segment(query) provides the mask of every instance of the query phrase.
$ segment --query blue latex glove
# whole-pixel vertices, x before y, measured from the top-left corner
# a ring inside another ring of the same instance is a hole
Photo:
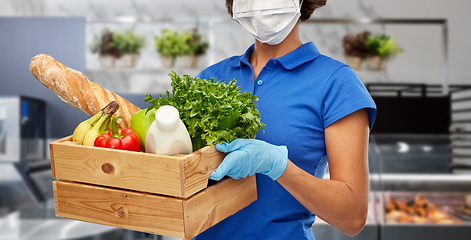
[[[235,179],[244,178],[252,175],[256,173],[261,173],[266,175],[275,180],[282,175],[285,170],[287,165],[288,153],[286,146],[275,146],[260,140],[252,139],[237,139],[228,143],[216,144],[215,148],[220,151],[228,154],[223,161],[215,171],[210,174],[210,179],[219,181],[221,179],[226,175]]]

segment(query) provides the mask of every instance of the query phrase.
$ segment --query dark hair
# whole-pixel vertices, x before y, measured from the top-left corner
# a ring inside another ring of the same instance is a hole
[[[322,7],[326,4],[327,0],[303,0],[303,2],[300,10],[301,14],[300,21],[304,21],[310,18],[311,14],[313,13],[315,9]],[[228,12],[232,17],[233,11],[232,13],[233,0],[226,0],[226,7],[228,11]]]

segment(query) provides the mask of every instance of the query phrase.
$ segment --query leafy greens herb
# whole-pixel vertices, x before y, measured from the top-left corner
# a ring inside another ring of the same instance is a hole
[[[157,109],[161,106],[166,105],[170,105],[175,107],[179,111],[181,119],[186,126],[190,135],[192,142],[194,151],[206,146],[225,141],[229,142],[237,138],[254,138],[259,129],[263,129],[264,124],[260,121],[259,113],[254,103],[259,99],[249,92],[241,93],[240,87],[236,86],[236,80],[234,79],[227,84],[220,81],[215,81],[212,77],[210,80],[194,79],[188,75],[181,77],[173,71],[168,75],[171,77],[172,95],[167,89],[165,98],[160,95],[158,98],[153,98],[150,94],[146,94],[145,101],[151,104],[147,111],[154,108]]]

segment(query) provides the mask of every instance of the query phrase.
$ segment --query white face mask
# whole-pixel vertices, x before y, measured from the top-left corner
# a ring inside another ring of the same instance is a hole
[[[295,26],[300,16],[300,7],[299,0],[233,0],[233,19],[238,22],[258,40],[263,43],[274,45],[281,43],[289,34]]]

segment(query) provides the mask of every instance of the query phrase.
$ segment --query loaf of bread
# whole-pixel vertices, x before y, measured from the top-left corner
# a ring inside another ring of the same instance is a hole
[[[133,114],[141,109],[118,95],[89,80],[85,75],[78,71],[67,67],[55,60],[52,56],[45,54],[39,54],[32,59],[30,63],[30,71],[40,82],[56,94],[60,99],[74,107],[92,116],[102,109],[109,103],[114,100],[119,104],[119,110],[115,113],[122,116],[124,120],[120,127],[125,128],[130,126],[130,122]]]

